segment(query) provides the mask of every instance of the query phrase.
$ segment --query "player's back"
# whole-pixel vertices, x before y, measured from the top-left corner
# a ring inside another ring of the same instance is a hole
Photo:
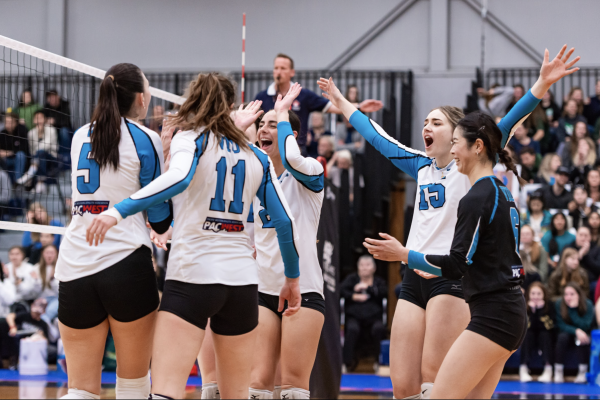
[[[244,149],[232,141],[223,137],[219,139],[213,132],[198,133],[193,131],[178,132],[171,146],[172,157],[183,147],[189,148],[194,141],[197,150],[196,165],[191,165],[195,173],[187,189],[173,198],[174,216],[174,227],[167,279],[171,279],[200,284],[221,283],[234,286],[258,283],[256,262],[253,257],[245,226],[252,202],[264,179],[270,179],[269,171],[271,167],[267,155],[252,145],[250,149]]]
[[[148,183],[162,173],[162,146],[158,134],[132,121],[121,118],[121,138],[119,144],[119,167],[115,169],[109,166],[102,169],[91,157],[90,124],[85,125],[74,134],[71,153],[72,165],[72,218],[61,246],[59,260],[57,264],[57,278],[61,281],[68,281],[93,274],[115,264],[143,245],[151,247],[148,230],[142,213],[132,215],[108,231],[102,245],[90,247],[86,241],[86,231],[95,216],[127,198],[141,188],[144,182]],[[163,207],[163,212],[164,218],[168,218],[168,207]]]

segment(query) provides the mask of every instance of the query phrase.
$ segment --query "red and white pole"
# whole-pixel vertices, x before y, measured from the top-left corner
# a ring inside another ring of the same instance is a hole
[[[241,103],[243,104],[245,100],[245,52],[246,30],[246,13],[243,13],[243,19],[242,42],[242,62],[241,85]]]

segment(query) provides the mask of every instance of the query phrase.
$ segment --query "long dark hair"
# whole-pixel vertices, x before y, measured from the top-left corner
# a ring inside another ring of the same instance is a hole
[[[91,157],[99,164],[100,168],[110,167],[117,171],[119,163],[119,146],[121,135],[121,117],[126,115],[130,110],[134,102],[136,94],[144,93],[144,82],[142,71],[135,65],[127,63],[115,64],[108,70],[100,86],[99,98],[92,117],[90,126],[91,132]]]
[[[551,217],[550,225],[551,237],[548,245],[549,247],[549,255],[553,255],[558,254],[559,250],[558,243],[555,238],[559,236],[559,232],[556,228],[554,223],[557,218],[562,217],[565,222],[565,226],[563,229],[566,233],[567,229],[567,220],[565,215],[560,212],[558,212]]]
[[[492,117],[480,111],[476,111],[467,115],[458,122],[457,127],[461,127],[462,135],[467,141],[469,148],[475,143],[477,139],[481,139],[485,147],[487,158],[494,163],[496,162],[496,155],[498,155],[500,163],[504,164],[508,170],[512,171],[517,178],[521,181],[513,159],[509,153],[502,147],[501,143],[503,135]]]
[[[564,287],[563,292],[563,297],[561,300],[560,310],[562,318],[565,322],[570,323],[571,321],[568,311],[568,307],[564,299],[564,292],[567,287],[571,287],[578,293],[579,299],[578,307],[577,307],[579,316],[583,316],[587,311],[587,298],[580,286],[577,283],[571,282]]]

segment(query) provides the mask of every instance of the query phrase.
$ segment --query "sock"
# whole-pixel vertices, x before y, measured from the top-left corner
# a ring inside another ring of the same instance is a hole
[[[281,390],[282,392],[281,386],[275,386],[274,388],[273,395],[273,399],[277,399],[279,400],[281,397]]]
[[[273,392],[268,390],[263,390],[251,388],[249,388],[249,399],[273,399]]]
[[[588,364],[579,364],[579,373],[585,373],[583,374],[587,373],[588,369]]]
[[[564,371],[564,365],[562,364],[555,364],[554,367],[555,373],[557,372],[562,374]]]
[[[220,399],[220,394],[217,383],[213,382],[210,382],[202,385],[202,390],[201,399]]]
[[[133,379],[129,379],[121,378],[117,376],[116,383],[116,399],[147,399],[151,389],[150,375],[149,371],[146,375],[140,378]]]
[[[424,382],[421,386],[421,398],[424,399],[430,399],[431,394],[433,387],[434,384],[431,382]]]
[[[310,391],[299,388],[290,388],[288,389],[283,389],[281,392],[281,399],[310,399]]]
[[[168,400],[172,400],[174,399],[170,397],[157,394],[153,394],[151,393],[148,397],[149,400],[152,399],[162,400],[160,399]]]
[[[79,390],[75,388],[73,388],[68,390],[68,394],[60,398],[63,399],[100,399],[100,396],[83,390]]]

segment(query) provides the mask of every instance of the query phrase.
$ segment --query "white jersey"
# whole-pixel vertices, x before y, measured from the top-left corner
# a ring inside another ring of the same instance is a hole
[[[472,187],[467,176],[459,173],[454,160],[444,168],[438,168],[434,159],[428,157],[425,153],[406,147],[391,137],[376,123],[358,111],[352,114],[349,121],[362,136],[397,167],[417,181],[418,186],[416,195],[415,208],[409,236],[406,247],[419,253],[444,255],[450,252],[457,220],[459,202]],[[503,148],[515,131],[539,103],[540,99],[535,98],[529,91],[510,111],[498,124],[503,136],[502,141]]]
[[[259,284],[256,260],[252,256],[246,224],[253,200],[256,196],[267,206],[278,234],[279,246],[286,262],[286,275],[292,278],[298,277],[298,253],[294,239],[295,229],[292,216],[275,176],[271,162],[266,154],[251,144],[249,150],[243,150],[235,143],[225,138],[218,139],[212,131],[179,131],[172,140],[170,165],[168,171],[149,185],[109,210],[106,214],[125,218],[153,205],[172,197],[174,218],[173,235],[166,279],[195,284],[222,284],[230,286]]]
[[[300,263],[300,293],[316,292],[323,296],[323,275],[320,266],[317,251],[317,234],[324,194],[324,169],[316,159],[303,157],[295,139],[289,122],[280,122],[278,126],[279,147],[282,160],[286,170],[278,179],[285,197],[288,201],[297,229],[297,234],[300,239],[298,243],[298,248]],[[284,283],[284,265],[276,240],[276,233],[269,215],[262,205],[259,199],[255,199],[253,207],[254,213],[255,245],[259,270],[259,291],[266,294],[278,296]]]
[[[97,273],[121,261],[143,245],[152,248],[145,219],[142,214],[134,215],[108,231],[102,244],[98,246],[90,246],[86,241],[86,231],[94,217],[132,195],[161,174],[163,167],[163,151],[159,135],[155,132],[122,117],[121,126],[121,138],[119,144],[119,169],[108,167],[100,170],[99,165],[91,158],[90,125],[85,125],[76,132],[73,138],[71,151],[72,169],[72,219],[61,245],[56,268],[56,278],[60,281],[70,281]],[[148,219],[150,223],[170,223],[172,215],[169,204],[163,202],[148,210]]]

